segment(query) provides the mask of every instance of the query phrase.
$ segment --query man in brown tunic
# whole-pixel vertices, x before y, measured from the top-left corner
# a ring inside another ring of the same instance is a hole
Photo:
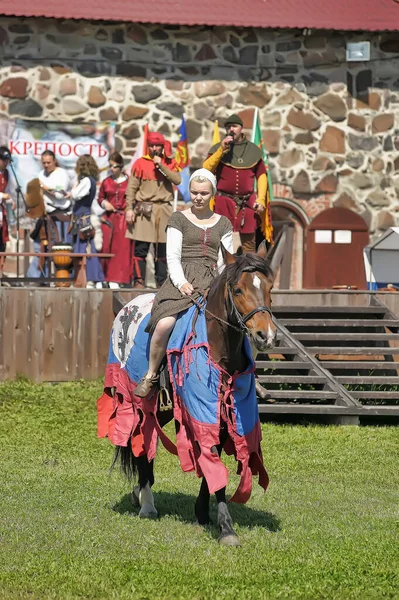
[[[203,166],[215,174],[217,179],[217,188],[214,211],[229,218],[234,232],[239,232],[243,252],[255,252],[255,242],[256,230],[259,224],[257,215],[262,218],[265,214],[267,187],[267,177],[261,149],[247,139],[242,131],[244,124],[238,115],[233,114],[225,122],[227,135],[222,141],[211,148]],[[257,189],[254,193],[255,181]]]
[[[157,285],[160,286],[166,278],[167,273],[166,260],[166,228],[168,220],[173,211],[173,186],[181,183],[180,169],[171,155],[171,145],[160,133],[150,133],[147,138],[148,146],[148,153],[136,161],[133,166],[126,193],[126,219],[128,227],[126,236],[135,241],[134,260],[134,287],[144,287],[146,271],[146,259],[151,242],[154,244],[155,256],[155,274]]]

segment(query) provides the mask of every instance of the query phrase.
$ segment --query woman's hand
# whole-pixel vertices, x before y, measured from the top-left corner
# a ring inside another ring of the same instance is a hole
[[[125,216],[126,214],[126,220],[127,224],[132,225],[134,224],[135,219],[135,215],[134,211],[130,209],[131,210],[126,210]]]
[[[105,200],[102,202],[102,206],[106,211],[111,212],[115,212],[116,209],[115,208],[109,201]]]
[[[194,289],[192,285],[188,282],[185,282],[179,289],[179,291],[184,295],[191,296],[194,291]]]

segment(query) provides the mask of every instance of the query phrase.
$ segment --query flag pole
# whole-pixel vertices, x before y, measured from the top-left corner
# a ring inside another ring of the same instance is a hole
[[[176,212],[177,210],[178,192],[178,189],[176,188],[175,187],[174,193],[173,210],[173,212]]]
[[[257,106],[254,110],[253,122],[252,129],[251,138],[251,142],[254,142],[255,138],[256,125],[258,118],[259,109]]]

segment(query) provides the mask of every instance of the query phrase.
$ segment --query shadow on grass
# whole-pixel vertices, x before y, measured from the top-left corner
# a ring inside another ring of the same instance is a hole
[[[159,517],[172,516],[176,517],[182,522],[193,524],[197,521],[194,512],[195,496],[176,492],[177,493],[158,491],[154,493],[156,507],[159,513]],[[275,515],[242,505],[231,503],[229,509],[234,523],[246,528],[251,529],[255,527],[262,527],[271,532],[276,532],[281,530],[281,522]],[[123,514],[128,513],[138,515],[140,509],[132,505],[130,494],[126,494],[112,507],[114,511]],[[210,512],[213,523],[216,523],[216,503],[212,498]]]

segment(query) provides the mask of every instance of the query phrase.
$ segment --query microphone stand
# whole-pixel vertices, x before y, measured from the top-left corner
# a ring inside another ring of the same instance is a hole
[[[20,197],[21,197],[26,211],[27,208],[26,201],[19,182],[13,163],[12,156],[9,163],[9,164],[16,183],[16,192],[17,196],[16,203],[16,231],[17,229],[16,238],[16,250],[17,254],[19,253],[20,243],[20,236],[19,232],[20,228],[20,217],[19,213],[20,203]],[[17,256],[17,279],[20,275],[19,262],[19,256]]]

